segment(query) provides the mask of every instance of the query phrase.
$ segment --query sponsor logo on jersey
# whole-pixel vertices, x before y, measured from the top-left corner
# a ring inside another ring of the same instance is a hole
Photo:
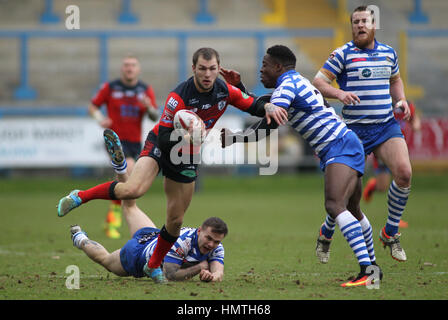
[[[361,73],[360,78],[364,79],[367,78],[375,79],[380,78],[389,78],[391,74],[391,70],[390,67],[377,67],[375,68],[366,68],[362,69]]]
[[[175,250],[178,255],[182,257],[183,256],[185,255],[184,252],[181,247],[179,247]]]
[[[371,76],[372,75],[372,71],[370,69],[366,68],[367,69],[363,69],[361,73],[362,77],[367,78]]]
[[[276,98],[281,96],[282,92],[281,88],[280,90],[275,90],[272,95],[271,98],[271,102],[273,98]]]
[[[171,110],[172,111],[174,111],[176,108],[178,104],[178,101],[172,97],[168,100],[167,104],[167,108]]]
[[[111,96],[116,99],[120,99],[123,98],[124,95],[122,91],[112,91],[112,92]]]
[[[153,152],[155,156],[160,158],[161,156],[161,150],[157,147],[155,147],[154,150],[154,152]]]
[[[248,99],[250,96],[247,94],[243,92],[242,91],[242,96],[244,99]]]
[[[217,95],[217,99],[224,98],[228,96],[228,94],[224,92],[218,92]]]
[[[224,100],[222,100],[218,102],[218,109],[221,111],[226,105],[226,101]]]
[[[191,106],[191,105],[199,103],[199,99],[195,98],[193,98],[189,100],[188,104]]]
[[[211,104],[206,104],[202,106],[203,111],[204,110],[208,110],[207,109],[211,108]]]

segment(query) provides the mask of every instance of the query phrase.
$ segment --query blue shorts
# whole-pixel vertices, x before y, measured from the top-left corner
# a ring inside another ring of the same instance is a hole
[[[124,269],[128,274],[137,278],[144,277],[143,268],[146,262],[146,259],[143,255],[143,251],[146,247],[147,243],[159,235],[160,230],[156,228],[145,227],[138,230],[134,235],[123,247],[120,251],[120,260],[122,265]]]
[[[374,124],[348,124],[347,127],[352,130],[356,133],[363,144],[365,156],[369,154],[378,146],[384,142],[390,139],[395,137],[399,137],[404,138],[399,124],[394,117],[386,123]]]
[[[359,139],[354,132],[348,130],[346,134],[341,138],[335,141],[329,146],[327,151],[321,156],[320,160],[320,167],[322,171],[325,171],[326,166],[333,163],[341,163],[346,165],[359,172],[360,176],[364,174],[365,163],[365,159],[364,152],[362,145]]]

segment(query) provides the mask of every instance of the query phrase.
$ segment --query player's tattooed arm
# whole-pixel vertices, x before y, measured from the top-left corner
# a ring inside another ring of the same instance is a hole
[[[202,269],[208,268],[208,261],[203,261],[203,262],[189,266],[185,268],[181,268],[181,266],[175,263],[164,263],[163,268],[164,273],[166,278],[171,281],[181,281],[189,279],[200,273]]]
[[[221,141],[221,147],[224,148],[231,145],[235,143],[242,143],[255,142],[263,139],[270,135],[271,131],[277,129],[278,125],[274,120],[269,124],[267,123],[267,119],[263,118],[246,129],[247,130],[234,132],[226,128],[222,128],[220,137]]]

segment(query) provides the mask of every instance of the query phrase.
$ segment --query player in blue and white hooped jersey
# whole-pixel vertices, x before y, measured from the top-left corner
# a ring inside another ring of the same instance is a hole
[[[154,251],[157,244],[160,231],[153,222],[136,204],[136,200],[122,200],[122,209],[132,237],[123,247],[110,253],[100,244],[89,239],[86,233],[77,225],[71,227],[71,236],[74,246],[84,251],[88,257],[116,275],[125,277],[130,276],[138,278],[148,276],[158,283],[166,282],[166,279],[174,281],[186,280],[199,274],[200,281],[222,281],[224,273],[224,248],[221,242],[228,233],[227,225],[220,218],[212,217],[205,220],[199,228],[181,228],[180,235],[163,260],[162,267],[155,269],[159,274],[153,275],[147,268],[147,263]],[[117,175],[119,181],[124,182],[128,180],[128,172],[123,172]]]
[[[287,46],[277,45],[268,49],[263,61],[261,71],[261,81],[266,88],[275,88],[270,98],[270,102],[276,106],[284,108],[288,111],[288,125],[301,134],[314,150],[320,159],[320,167],[324,171],[325,189],[325,207],[327,212],[336,222],[355,255],[361,270],[357,277],[353,280],[341,285],[352,286],[367,285],[368,279],[368,267],[377,262],[371,260],[366,245],[360,222],[364,217],[359,208],[362,187],[361,182],[365,164],[363,148],[358,138],[335,113],[333,109],[327,104],[318,90],[305,78],[295,70],[296,58],[293,52]],[[266,117],[243,132],[234,133],[225,128],[222,132],[221,138],[223,147],[239,142],[256,141],[268,134],[270,130],[277,128],[277,124],[269,119],[270,113],[267,109]],[[226,80],[231,79],[230,75],[223,74]],[[263,135],[263,130],[268,130]]]
[[[363,144],[365,156],[373,152],[376,158],[384,162],[391,172],[393,180],[389,187],[388,200],[388,217],[385,225],[380,232],[380,239],[384,245],[390,248],[391,256],[398,261],[406,261],[406,254],[400,244],[398,228],[410,191],[412,171],[407,146],[399,125],[394,118],[393,108],[402,108],[405,120],[410,117],[410,109],[405,97],[403,83],[400,77],[397,53],[391,46],[378,42],[375,38],[375,26],[374,12],[365,6],[360,6],[354,10],[351,16],[351,23],[353,40],[334,51],[317,74],[313,83],[325,97],[337,99],[344,104],[342,111],[342,116],[348,127],[358,135]],[[328,218],[321,228],[321,232],[326,238],[331,239],[334,228],[334,221]],[[338,83],[339,89],[330,85],[335,79]]]

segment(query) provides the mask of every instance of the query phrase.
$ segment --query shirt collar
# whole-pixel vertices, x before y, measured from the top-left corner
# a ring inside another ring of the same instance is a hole
[[[289,70],[284,73],[278,77],[276,84],[276,88],[282,83],[285,78],[294,73],[297,73],[297,71],[293,69]]]
[[[357,47],[353,40],[351,41],[354,47],[362,51],[372,51],[377,50],[378,44],[377,40],[376,39],[375,37],[374,40],[374,45],[373,49],[368,49],[366,48],[362,49]]]

